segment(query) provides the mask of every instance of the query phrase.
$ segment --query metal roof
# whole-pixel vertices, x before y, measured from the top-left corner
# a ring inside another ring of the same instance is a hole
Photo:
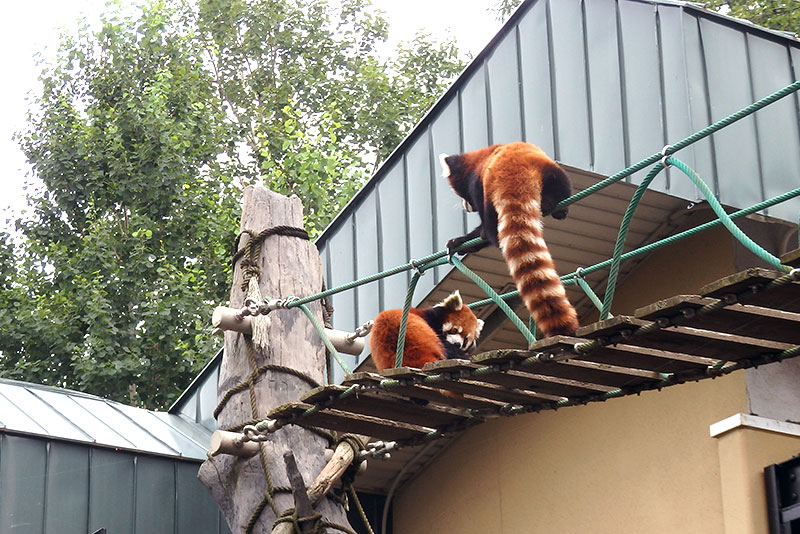
[[[180,415],[137,408],[83,393],[57,388],[4,379],[0,379],[0,432],[10,432],[90,444],[163,456],[195,460],[205,460],[211,431]]]

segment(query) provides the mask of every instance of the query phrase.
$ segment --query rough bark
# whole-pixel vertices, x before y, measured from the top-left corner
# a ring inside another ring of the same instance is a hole
[[[234,533],[242,532],[262,499],[267,488],[261,455],[245,458],[221,454],[210,458],[202,464],[198,476],[202,483],[208,487]],[[263,242],[260,260],[260,288],[264,297],[305,296],[319,291],[322,286],[322,267],[318,252],[312,243],[295,237],[271,236]],[[310,322],[299,309],[275,310],[270,314],[269,343],[265,351],[254,353],[257,367],[269,364],[291,367],[303,372],[322,384],[325,361],[324,347]],[[304,480],[313,481],[325,465],[324,452],[327,443],[325,439],[297,426],[289,425],[270,435],[270,439],[261,445],[275,487],[289,487],[283,455],[288,449],[293,452]],[[266,228],[279,225],[302,227],[302,209],[300,200],[295,197],[288,198],[259,187],[249,187],[244,190],[241,229],[259,232]],[[293,375],[278,371],[266,371],[256,383],[257,413],[261,419],[272,409],[284,403],[298,399],[312,387]],[[232,387],[246,380],[252,371],[244,334],[225,332],[225,350],[220,370],[218,398]],[[232,396],[218,417],[218,427],[224,429],[253,419],[249,392],[245,390]],[[338,503],[325,498],[315,508],[328,521],[349,527],[344,510]],[[243,272],[237,261],[229,305],[237,308],[243,306],[244,294],[241,288]],[[276,516],[268,505],[260,515],[251,532],[270,533]],[[295,506],[291,493],[277,492],[273,497],[280,512]],[[321,305],[315,301],[308,306],[321,319]],[[239,247],[246,245],[247,237],[243,236]]]

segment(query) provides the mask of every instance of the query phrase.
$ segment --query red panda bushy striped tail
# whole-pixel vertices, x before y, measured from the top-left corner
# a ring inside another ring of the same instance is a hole
[[[577,314],[567,298],[564,288],[542,235],[542,215],[539,203],[530,199],[540,198],[539,191],[518,191],[513,195],[497,195],[492,201],[498,214],[498,238],[501,249],[513,279],[520,293],[521,298],[545,337],[573,334],[579,325]],[[527,172],[540,173],[563,172],[559,167],[546,165],[545,168],[527,168]],[[542,184],[541,175],[535,180],[521,182],[525,183]]]

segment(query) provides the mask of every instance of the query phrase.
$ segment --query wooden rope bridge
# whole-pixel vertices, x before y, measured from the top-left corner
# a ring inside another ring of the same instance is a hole
[[[314,388],[297,402],[280,405],[267,416],[276,422],[366,435],[376,439],[397,441],[399,445],[413,445],[458,431],[489,418],[600,401],[686,382],[724,375],[734,371],[800,355],[800,275],[797,269],[788,274],[756,267],[724,278],[702,288],[699,295],[679,295],[636,310],[633,316],[618,316],[581,327],[574,336],[558,336],[537,341],[527,351],[510,349],[477,354],[469,360],[442,360],[418,369],[404,367],[388,369],[380,374],[361,372],[348,375],[342,384]],[[782,257],[783,264],[800,267],[800,249]]]

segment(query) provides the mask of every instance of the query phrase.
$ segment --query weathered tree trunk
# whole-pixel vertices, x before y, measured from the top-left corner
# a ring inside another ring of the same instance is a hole
[[[310,484],[325,466],[324,450],[327,444],[325,439],[297,426],[289,425],[270,435],[270,439],[261,445],[263,454],[245,458],[223,454],[210,458],[202,464],[198,477],[210,490],[234,534],[244,532],[268,489],[262,460],[264,456],[274,487],[289,488],[283,454],[290,450],[294,453],[302,478]],[[322,286],[321,262],[314,244],[296,237],[270,236],[263,242],[260,260],[260,288],[264,297],[305,296],[319,291]],[[268,346],[263,352],[253,351],[257,368],[269,364],[289,367],[301,371],[322,384],[325,361],[324,346],[306,316],[298,309],[271,311]],[[266,228],[281,225],[302,227],[302,207],[299,199],[285,197],[260,187],[249,187],[244,190],[241,229],[259,232]],[[254,383],[258,418],[264,418],[271,409],[284,403],[297,400],[312,387],[301,379],[285,372],[268,370]],[[225,349],[220,371],[218,394],[219,399],[231,388],[247,380],[253,369],[248,354],[249,347],[244,334],[225,332]],[[253,419],[249,390],[245,389],[231,397],[218,416],[218,428],[226,429]],[[343,508],[335,502],[323,497],[315,507],[325,520],[350,528]],[[259,515],[251,532],[270,533],[277,515],[268,504]],[[230,306],[241,307],[244,300],[242,269],[237,261],[230,300]],[[280,491],[273,494],[279,514],[295,506],[291,493]],[[316,302],[309,304],[311,311],[321,318],[321,305]],[[247,236],[242,236],[240,247],[246,246]]]

